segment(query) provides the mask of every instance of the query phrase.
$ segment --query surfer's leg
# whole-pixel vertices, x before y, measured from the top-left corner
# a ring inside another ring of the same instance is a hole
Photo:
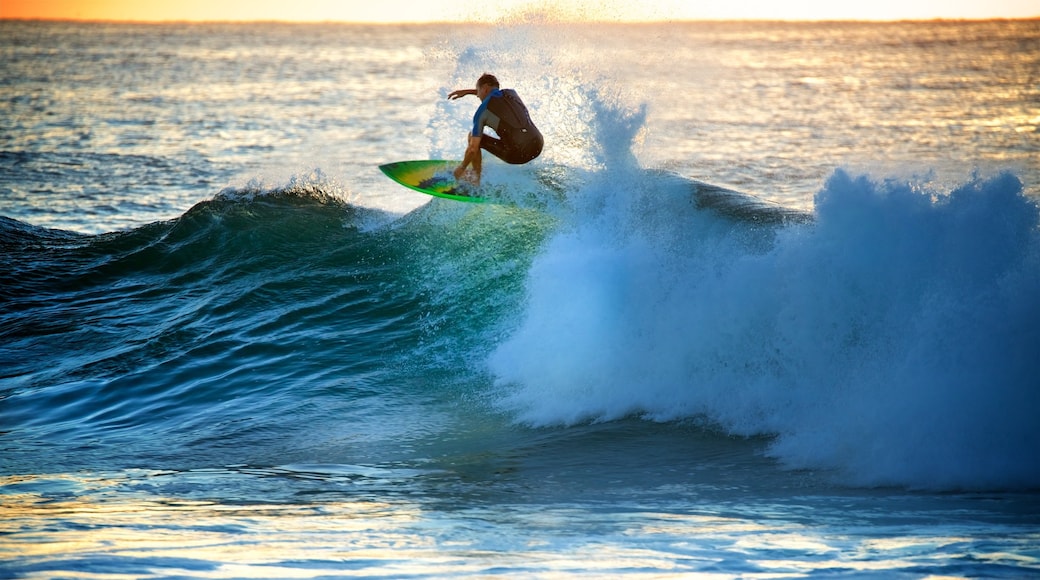
[[[480,147],[500,159],[508,162],[509,150],[504,141],[486,134],[481,137]]]
[[[511,164],[524,164],[534,159],[541,153],[543,145],[542,139],[540,134],[533,136],[521,143],[511,143],[507,141],[495,138],[485,134],[481,139],[481,147],[505,162]]]

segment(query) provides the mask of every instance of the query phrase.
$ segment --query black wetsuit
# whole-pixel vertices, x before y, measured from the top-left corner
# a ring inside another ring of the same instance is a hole
[[[472,135],[481,137],[481,147],[507,163],[522,164],[531,161],[541,153],[543,145],[543,137],[530,118],[527,108],[513,89],[494,89],[485,99],[475,113]],[[490,127],[498,134],[499,138],[483,133],[484,126]]]

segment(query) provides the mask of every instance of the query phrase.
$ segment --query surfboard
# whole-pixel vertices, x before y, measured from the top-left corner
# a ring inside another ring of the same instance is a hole
[[[379,166],[380,170],[391,179],[404,186],[414,190],[428,195],[460,201],[481,203],[488,200],[479,196],[479,189],[469,184],[461,184],[453,177],[453,171],[460,163],[459,161],[443,160],[411,160],[384,164]]]

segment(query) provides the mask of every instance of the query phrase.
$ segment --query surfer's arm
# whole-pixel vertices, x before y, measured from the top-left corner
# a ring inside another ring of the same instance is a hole
[[[460,98],[464,96],[473,95],[478,95],[477,91],[474,89],[459,89],[453,91],[449,93],[447,98],[450,100],[454,100]]]

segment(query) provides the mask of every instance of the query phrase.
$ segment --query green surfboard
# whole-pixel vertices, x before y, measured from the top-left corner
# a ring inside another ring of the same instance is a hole
[[[379,170],[398,183],[414,190],[428,195],[467,202],[486,202],[485,198],[479,196],[479,188],[466,184],[461,184],[455,180],[452,172],[460,163],[459,161],[443,160],[413,160],[396,162],[380,165]]]

